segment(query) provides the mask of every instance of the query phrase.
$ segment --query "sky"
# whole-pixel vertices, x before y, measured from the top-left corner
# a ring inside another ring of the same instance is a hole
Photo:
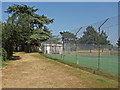
[[[118,16],[118,3],[116,2],[2,2],[2,21],[5,22],[7,20],[8,16],[8,14],[3,12],[8,8],[8,7],[14,4],[26,4],[30,6],[34,6],[39,9],[36,13],[40,15],[44,14],[46,16],[51,19],[54,18],[54,23],[53,23],[49,25],[48,26],[49,29],[53,31],[51,32],[55,35],[59,35],[59,32],[62,31],[71,31],[75,33],[80,27],[86,26],[97,22],[98,26],[100,23],[100,21],[104,21],[105,19],[110,18],[112,23],[113,23],[111,18],[117,16]],[[118,38],[118,35],[116,35],[118,32],[116,27],[113,29],[107,28],[107,32],[110,36],[110,38],[109,38],[113,44],[115,44]],[[114,29],[114,34],[112,33],[113,31]],[[115,23],[117,22],[115,21],[114,21]],[[109,30],[111,31],[108,31]]]

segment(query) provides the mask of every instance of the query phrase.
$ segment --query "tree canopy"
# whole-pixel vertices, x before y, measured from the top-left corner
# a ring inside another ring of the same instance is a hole
[[[120,36],[117,42],[118,47],[120,48]]]
[[[98,44],[102,45],[106,45],[110,44],[110,41],[106,39],[108,38],[108,37],[104,31],[104,30],[101,31],[100,36],[99,38],[99,33],[95,30],[93,26],[89,26],[87,27],[85,32],[83,32],[83,36],[79,38],[78,42],[82,44],[93,44],[98,45]]]
[[[110,43],[110,41],[106,39],[108,39],[108,37],[104,31],[103,29],[100,34],[99,36],[99,34],[94,28],[93,26],[89,26],[85,29],[87,30],[83,32],[83,36],[79,38],[75,35],[73,34],[75,33],[67,32],[60,32],[61,35],[64,42],[67,43],[75,43],[75,41],[79,44],[90,44],[99,45],[97,44],[104,45],[109,45]]]
[[[3,26],[3,34],[2,32],[3,40],[2,45],[5,50],[7,51],[8,55],[8,57],[12,56],[14,46],[18,46],[20,45],[24,46],[26,43],[29,44],[35,44],[40,42],[45,41],[52,37],[52,35],[51,31],[47,26],[48,24],[53,23],[54,19],[52,19],[46,18],[48,17],[43,14],[43,15],[36,14],[36,11],[39,10],[34,7],[35,6],[31,7],[26,5],[21,4],[23,5],[14,4],[13,6],[9,6],[7,10],[4,12],[9,14],[9,16],[7,20],[7,22],[2,24]]]
[[[62,37],[64,42],[67,43],[75,43],[75,39],[77,38],[73,33],[69,32],[60,32],[60,33]]]

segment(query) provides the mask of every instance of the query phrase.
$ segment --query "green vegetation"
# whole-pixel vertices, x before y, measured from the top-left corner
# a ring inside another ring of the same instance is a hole
[[[61,35],[64,42],[65,43],[75,43],[75,39],[77,38],[73,33],[69,32],[60,32]]]
[[[100,38],[98,37],[99,35],[99,33],[95,30],[93,26],[89,26],[87,27],[85,32],[83,32],[83,36],[79,38],[75,37],[77,36],[70,32],[60,32],[61,35],[63,39],[64,43],[73,43],[71,44],[75,43],[75,39],[79,44],[90,44],[99,45],[97,44],[104,45],[110,45],[110,41],[106,39],[108,39],[108,37],[104,31],[104,30],[101,31]]]
[[[7,54],[7,59],[11,59],[10,58],[12,55],[14,50],[18,51],[18,47],[21,47],[21,51],[31,52],[31,45],[36,45],[38,46],[40,42],[46,41],[47,40],[52,37],[53,37],[51,32],[52,31],[48,29],[47,25],[51,23],[53,23],[54,19],[50,19],[48,18],[44,15],[39,15],[35,13],[38,9],[33,8],[35,7],[30,7],[26,5],[22,5],[14,4],[13,6],[9,6],[7,10],[6,9],[5,13],[8,13],[10,17],[8,17],[7,22],[2,24],[3,28],[2,26],[3,33],[2,31],[2,47],[6,50]],[[26,46],[27,48],[24,47]]]
[[[7,53],[5,49],[3,47],[2,50],[2,60],[5,61],[7,60]]]
[[[85,32],[82,32],[85,34],[80,38],[79,38],[78,42],[82,44],[93,44],[98,45],[98,44],[102,45],[106,45],[110,44],[110,41],[107,40],[108,37],[104,31],[102,30],[101,34],[100,35],[100,39],[99,36],[98,38],[99,34],[97,31],[96,32],[93,26],[89,26],[87,27]]]
[[[105,80],[99,79],[95,79],[102,82],[105,82]]]
[[[11,61],[7,59],[6,61],[2,61],[2,66],[7,66],[9,61]]]

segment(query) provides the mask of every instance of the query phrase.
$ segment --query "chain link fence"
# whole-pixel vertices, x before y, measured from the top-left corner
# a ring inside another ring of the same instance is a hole
[[[64,60],[76,64],[83,65],[87,67],[106,72],[114,74],[118,74],[118,64],[120,63],[118,60],[118,47],[117,43],[118,39],[118,17],[116,16],[117,17],[112,17],[108,19],[108,21],[103,20],[99,22],[91,24],[87,26],[80,27],[80,28],[69,31],[60,30],[60,34],[58,37],[54,37],[50,39],[43,43],[42,44],[42,52],[47,55],[55,58]],[[105,23],[104,24],[104,25],[101,24]],[[99,30],[100,28],[100,32]]]

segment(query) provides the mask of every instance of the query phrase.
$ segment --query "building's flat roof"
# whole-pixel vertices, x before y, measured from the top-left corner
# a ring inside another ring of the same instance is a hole
[[[62,44],[41,44],[44,46],[61,46],[62,48]]]

